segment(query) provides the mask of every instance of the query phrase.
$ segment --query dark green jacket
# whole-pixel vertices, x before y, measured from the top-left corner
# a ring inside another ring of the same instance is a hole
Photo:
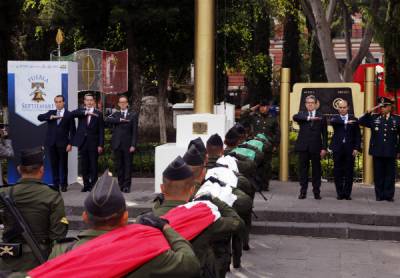
[[[270,137],[272,142],[275,146],[279,145],[280,139],[280,129],[279,124],[277,118],[273,116],[269,113],[265,114],[261,114],[260,112],[252,112],[248,110],[243,113],[243,116],[247,118],[251,126],[251,130],[254,135],[261,133],[265,134],[269,139]]]
[[[171,249],[154,258],[126,276],[130,278],[163,277],[199,277],[200,271],[200,264],[192,249],[191,244],[179,235],[176,231],[171,228],[168,228],[162,232],[172,248]],[[59,244],[55,245],[49,258],[54,258],[95,238],[108,232],[103,230],[93,230],[89,229],[81,232],[78,236],[78,241],[74,242]]]
[[[191,242],[193,246],[193,249],[200,262],[201,270],[201,277],[208,277],[207,274],[210,273],[217,274],[214,254],[211,247],[211,242],[231,233],[244,233],[244,222],[233,209],[217,198],[213,198],[213,202],[218,208],[222,217],[215,222],[194,239]],[[158,216],[161,216],[165,214],[170,210],[186,203],[183,201],[176,201],[166,200],[156,208],[153,208],[153,213]]]
[[[60,193],[50,188],[39,180],[31,179],[21,179],[16,185],[0,188],[0,192],[5,192],[11,194],[20,212],[30,227],[34,236],[45,254],[49,254],[54,241],[65,238],[68,230],[68,222],[65,215],[64,203]],[[3,242],[23,243],[23,252],[22,256],[17,258],[13,257],[0,259],[0,269],[4,270],[19,271],[29,270],[40,264],[35,258],[28,245],[26,244],[21,236],[17,236],[9,238],[4,238],[4,234],[12,230],[14,224],[14,220],[10,214],[4,210],[4,204],[0,201],[0,210],[2,210],[1,216],[4,226]]]

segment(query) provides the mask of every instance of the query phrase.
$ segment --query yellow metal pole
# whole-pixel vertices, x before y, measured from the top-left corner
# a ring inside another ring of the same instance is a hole
[[[372,157],[368,154],[369,148],[369,143],[371,136],[371,130],[368,128],[364,128],[363,157],[363,184],[373,184],[373,164]],[[365,74],[365,88],[364,109],[366,110],[372,108],[374,105],[374,96],[375,74],[375,67],[367,67]]]
[[[282,68],[281,71],[280,96],[280,128],[281,132],[280,145],[280,166],[279,177],[280,181],[288,181],[289,173],[289,112],[289,104],[290,82],[290,68]]]
[[[215,52],[215,0],[195,0],[195,61],[194,90],[195,94],[194,103],[194,113],[213,113],[214,97],[214,90],[215,58],[214,60]]]

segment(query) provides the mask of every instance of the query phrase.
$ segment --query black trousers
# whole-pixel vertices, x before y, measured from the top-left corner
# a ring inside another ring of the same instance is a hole
[[[118,179],[118,182],[121,189],[126,188],[130,189],[131,185],[132,169],[132,165],[133,153],[129,153],[129,149],[125,149],[119,148],[115,150],[114,151],[114,155],[116,163]]]
[[[85,141],[83,145],[79,148],[79,158],[81,162],[81,167],[83,179],[84,187],[87,188],[93,188],[93,187],[97,181],[98,177],[98,153],[97,148],[89,147],[88,143]]]
[[[343,198],[347,198],[351,196],[353,181],[354,163],[355,159],[352,154],[352,150],[347,150],[343,149],[332,153],[333,154],[334,168],[333,173],[334,171],[334,179],[337,195],[338,197]]]
[[[396,158],[392,157],[381,157],[373,156],[374,178],[375,190],[376,198],[384,200],[388,200],[394,198],[395,188],[396,161]]]
[[[53,180],[53,183],[55,187],[63,186],[67,186],[68,184],[68,154],[66,151],[66,146],[64,147],[58,147],[54,145],[55,146],[51,146],[47,147],[50,160]]]
[[[321,180],[321,168],[320,153],[314,153],[306,151],[302,151],[298,152],[299,164],[299,175],[301,190],[300,188],[300,193],[305,194],[307,193],[308,185],[308,175],[310,164],[310,160],[312,165],[312,178],[313,194],[320,194]]]

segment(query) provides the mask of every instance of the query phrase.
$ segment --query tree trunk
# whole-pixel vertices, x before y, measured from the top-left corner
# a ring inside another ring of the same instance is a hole
[[[163,68],[159,71],[158,76],[158,110],[159,116],[160,138],[160,143],[163,144],[167,143],[167,135],[166,116],[165,109],[166,105],[167,93],[168,80],[169,74],[169,69],[167,68]]]
[[[334,53],[333,44],[331,38],[331,30],[326,19],[322,4],[320,0],[307,0],[310,4],[315,20],[316,28],[316,32],[319,44],[324,62],[326,75],[329,82],[342,82],[338,67],[337,61]]]
[[[139,116],[141,107],[143,92],[142,94],[141,77],[141,70],[140,65],[138,59],[138,52],[136,43],[135,38],[133,32],[133,27],[129,26],[127,33],[128,57],[128,66],[130,78],[128,78],[129,87],[131,94],[131,104],[132,108]]]

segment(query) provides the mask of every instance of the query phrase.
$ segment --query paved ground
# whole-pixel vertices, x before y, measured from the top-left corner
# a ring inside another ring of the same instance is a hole
[[[256,278],[254,277],[277,278],[391,278],[400,277],[400,243],[384,241],[367,241],[311,238],[268,235],[265,236],[251,235],[251,250],[244,253],[242,268],[238,270],[234,270],[226,277],[231,278]]]
[[[312,188],[309,188],[308,198],[304,200],[297,200],[299,188],[298,183],[292,182],[287,182],[271,181],[270,192],[263,192],[268,199],[267,202],[262,199],[258,193],[256,194],[255,205],[255,210],[260,210],[264,209],[273,210],[278,210],[314,212],[316,211],[323,212],[353,213],[372,214],[400,215],[400,211],[398,208],[399,199],[396,195],[394,203],[384,201],[380,202],[375,201],[374,191],[373,187],[355,183],[352,196],[353,200],[349,201],[345,200],[336,200],[336,193],[333,183],[323,183],[321,189],[322,200],[314,200],[312,192]],[[127,201],[129,206],[144,205],[151,205],[151,201],[154,196],[154,179],[148,178],[133,178],[132,192],[125,195]],[[69,191],[62,194],[65,200],[65,204],[71,206],[81,206],[87,193],[80,193],[81,186],[77,183],[69,186]]]

